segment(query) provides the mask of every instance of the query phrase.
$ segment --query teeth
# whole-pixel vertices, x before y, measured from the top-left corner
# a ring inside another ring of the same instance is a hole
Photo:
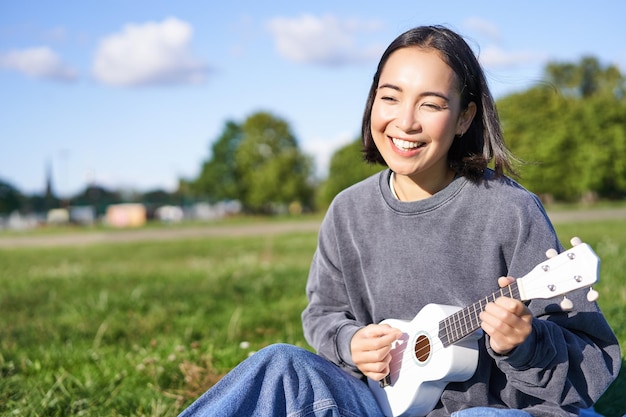
[[[420,143],[407,141],[395,138],[391,138],[395,146],[399,148],[406,149],[411,149],[416,148],[420,146]]]

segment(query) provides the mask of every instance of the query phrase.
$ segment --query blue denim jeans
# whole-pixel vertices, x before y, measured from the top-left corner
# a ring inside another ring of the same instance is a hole
[[[236,367],[214,386],[181,413],[179,417],[214,417],[241,416],[275,417],[279,416],[300,417],[382,417],[382,414],[367,384],[343,371],[332,363],[306,350],[290,345],[277,344],[262,349]]]
[[[348,374],[330,362],[308,351],[291,345],[277,344],[261,350],[241,363],[179,415],[179,417],[241,417],[245,416],[266,417],[384,417],[366,383]],[[451,417],[529,417],[530,414],[517,410],[505,410],[489,408],[474,408],[453,413]]]

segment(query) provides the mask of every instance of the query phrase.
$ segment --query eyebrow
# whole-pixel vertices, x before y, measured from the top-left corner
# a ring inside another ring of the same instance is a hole
[[[447,96],[442,93],[434,91],[426,91],[422,93],[421,92],[420,96],[425,97],[431,96],[435,96],[443,99],[447,101],[451,100]],[[396,85],[388,83],[385,83],[378,86],[377,89],[378,90],[385,88],[388,88],[399,92],[403,92],[402,88]]]

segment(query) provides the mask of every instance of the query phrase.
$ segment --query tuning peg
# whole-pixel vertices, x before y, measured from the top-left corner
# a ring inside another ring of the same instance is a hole
[[[593,302],[597,300],[599,296],[599,293],[591,287],[590,287],[588,292],[587,295],[587,299],[589,302]]]
[[[570,242],[572,246],[576,246],[582,243],[582,240],[578,237],[572,237],[570,241]]]
[[[557,256],[558,254],[558,252],[553,248],[549,249],[548,249],[545,254],[546,254],[547,258],[553,258]]]
[[[573,304],[571,300],[566,297],[564,297],[560,304],[560,306],[564,311],[568,311],[572,310],[573,306]]]

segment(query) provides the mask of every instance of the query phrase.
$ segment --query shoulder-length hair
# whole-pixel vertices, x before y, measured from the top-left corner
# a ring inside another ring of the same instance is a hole
[[[468,130],[461,136],[456,136],[448,153],[448,161],[451,168],[457,173],[477,182],[483,177],[484,170],[492,163],[497,176],[502,176],[506,173],[516,175],[512,163],[513,157],[504,144],[502,131],[494,100],[489,89],[482,69],[474,53],[462,37],[453,31],[443,26],[420,26],[407,31],[399,36],[390,44],[381,57],[369,91],[362,123],[362,135],[364,159],[369,162],[387,165],[374,142],[371,131],[371,113],[382,71],[391,54],[401,48],[414,47],[438,51],[443,61],[449,65],[456,75],[461,96],[461,108],[465,110],[470,102],[476,103],[476,114]]]

